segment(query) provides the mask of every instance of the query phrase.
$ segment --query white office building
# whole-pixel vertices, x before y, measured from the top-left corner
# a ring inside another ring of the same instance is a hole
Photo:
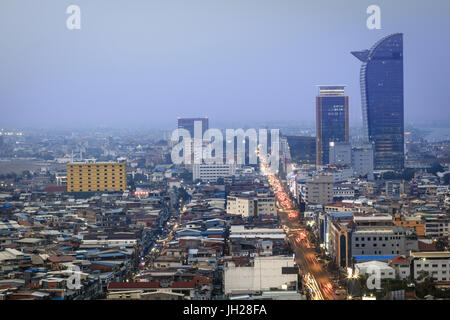
[[[234,175],[235,171],[235,164],[193,164],[193,180],[200,180],[209,182],[213,182],[217,181],[217,179],[226,177]]]
[[[374,160],[373,146],[370,144],[362,146],[354,147],[353,146],[351,155],[352,159],[351,161],[351,165],[356,175],[367,176],[369,180],[373,180]]]
[[[298,271],[294,264],[293,256],[270,256],[268,257],[255,257],[251,266],[237,266],[232,262],[226,262],[224,269],[224,293],[228,295],[247,294],[264,291],[269,291],[274,289],[285,290],[296,288],[297,284]]]
[[[446,251],[442,251],[438,252],[411,252],[411,257],[413,260],[413,264],[414,278],[417,279],[423,274],[426,273],[437,281],[442,282],[450,282],[450,252]]]
[[[333,165],[351,165],[352,156],[351,151],[352,153],[352,148],[350,143],[348,142],[330,142],[329,155],[329,163]]]
[[[283,240],[287,237],[285,231],[281,228],[266,228],[258,227],[250,228],[244,225],[231,225],[229,239],[264,239],[279,240]]]
[[[330,164],[335,165],[349,165],[353,170],[353,174],[357,176],[363,176],[367,175],[369,180],[373,180],[374,160],[373,146],[369,144],[358,146],[354,146],[352,147],[350,143],[346,142],[330,142]]]
[[[395,274],[395,269],[391,267],[386,263],[379,261],[367,261],[369,262],[359,263],[355,264],[355,274],[360,275],[379,275],[381,280],[386,279],[395,279],[396,273]]]
[[[418,244],[417,237],[408,233],[405,228],[393,226],[393,219],[391,215],[381,215],[359,216],[354,216],[354,222],[357,226],[351,235],[351,250],[353,257],[358,256],[360,260],[364,260],[365,255],[369,259],[374,256],[390,256],[403,255],[408,256],[410,251],[418,249]]]

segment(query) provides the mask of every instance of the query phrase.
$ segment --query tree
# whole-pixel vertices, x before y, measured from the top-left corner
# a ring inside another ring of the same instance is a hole
[[[419,282],[429,277],[429,272],[422,270],[418,272],[418,277],[417,279]]]
[[[190,198],[189,194],[187,192],[184,188],[180,187],[179,189],[178,187],[178,198],[183,200],[183,202],[187,202]]]
[[[420,273],[419,271],[419,277],[416,279],[420,282],[416,284],[416,295],[421,298],[423,298],[427,295],[434,295],[435,289],[434,282],[432,277],[430,277],[429,273],[425,271],[421,271]]]
[[[29,179],[33,176],[32,175],[29,170],[25,170],[22,172],[22,176],[27,179]]]
[[[408,281],[407,281],[403,279],[386,279],[385,283],[384,281],[384,286],[386,289],[386,291],[390,291],[407,290],[408,288]],[[383,282],[382,285],[383,287]]]
[[[449,244],[445,239],[441,238],[440,238],[436,241],[435,245],[437,250],[439,251],[443,251],[447,248]]]
[[[179,178],[180,178],[184,181],[182,182],[188,183],[192,183],[192,173],[190,173],[190,172],[186,170],[184,171],[183,172],[179,174]]]

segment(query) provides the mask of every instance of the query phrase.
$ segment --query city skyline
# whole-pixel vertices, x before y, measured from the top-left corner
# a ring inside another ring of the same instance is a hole
[[[80,1],[83,17],[82,29],[69,31],[65,26],[65,2],[51,7],[28,3],[34,15],[24,12],[19,4],[2,3],[1,18],[5,27],[0,32],[14,30],[14,37],[2,33],[6,49],[0,55],[5,64],[0,80],[0,103],[3,109],[2,126],[131,126],[171,126],[175,117],[191,117],[207,115],[216,121],[253,123],[260,122],[282,122],[295,119],[299,122],[314,122],[315,85],[322,83],[346,83],[350,102],[350,124],[358,126],[362,121],[358,72],[359,67],[347,53],[355,49],[367,47],[384,36],[398,32],[405,33],[405,71],[405,121],[445,121],[445,101],[449,100],[444,78],[439,79],[439,75],[449,73],[450,67],[445,55],[447,45],[434,30],[450,28],[446,14],[449,2],[437,1],[432,8],[424,1],[395,1],[380,1],[382,16],[382,30],[368,30],[366,25],[368,1],[345,1],[338,4],[328,1],[310,3],[287,1],[281,6],[273,1],[258,2],[259,10],[254,11],[256,3],[218,2],[214,4],[194,0],[189,8],[179,3],[181,12],[160,4],[137,1],[135,7],[122,11],[121,6],[99,1],[95,3]],[[169,24],[174,13],[184,31]],[[314,18],[327,17],[326,28]],[[108,15],[99,16],[103,7],[109,7]],[[421,14],[421,21],[411,17]],[[427,105],[427,113],[423,114],[423,105]],[[409,14],[401,13],[406,6]],[[88,112],[90,117],[82,118]]]
[[[175,319],[253,317],[276,318],[291,308],[301,316],[307,301],[396,300],[428,301],[450,299],[450,114],[447,110],[450,64],[447,58],[450,0],[378,0],[212,0],[95,0],[4,0],[0,2],[0,108],[0,306],[19,301],[85,301],[111,304],[131,313],[121,302],[142,301],[145,315],[152,307]],[[49,313],[65,317],[52,306]],[[342,305],[330,309],[335,317]],[[400,308],[403,318],[410,308]],[[289,300],[289,308],[278,300]]]

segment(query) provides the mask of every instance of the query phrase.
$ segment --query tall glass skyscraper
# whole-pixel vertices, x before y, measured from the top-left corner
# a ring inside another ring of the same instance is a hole
[[[332,86],[319,86],[319,94],[316,98],[316,165],[324,165],[329,164],[329,157],[330,143],[343,142],[349,142],[349,116],[348,109],[349,105],[348,100],[348,96],[344,94],[344,90],[345,86],[340,86],[334,85]]]
[[[397,33],[388,36],[377,42],[371,49],[351,53],[363,63],[360,74],[362,110],[365,139],[374,144],[374,170],[400,170],[404,168],[404,109],[403,86],[403,34]]]

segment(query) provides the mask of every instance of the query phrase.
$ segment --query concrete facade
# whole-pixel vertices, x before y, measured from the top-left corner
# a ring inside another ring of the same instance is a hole
[[[276,256],[271,256],[267,257],[255,257],[252,266],[237,267],[232,263],[228,263],[224,269],[224,293],[228,295],[231,294],[235,294],[262,291],[268,291],[274,288],[281,289],[296,285],[298,275],[298,271],[295,271],[294,262],[292,257]]]

